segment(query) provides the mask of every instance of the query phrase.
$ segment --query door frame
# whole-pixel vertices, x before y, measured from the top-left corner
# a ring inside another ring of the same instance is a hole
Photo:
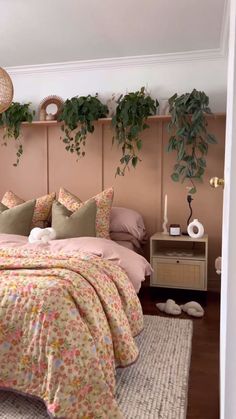
[[[222,268],[221,291],[220,342],[220,419],[236,419],[236,267],[235,263],[236,259],[236,188],[235,184],[236,180],[236,0],[230,0],[229,50],[228,59],[227,100],[226,139],[224,177],[225,181],[223,213],[222,242]]]

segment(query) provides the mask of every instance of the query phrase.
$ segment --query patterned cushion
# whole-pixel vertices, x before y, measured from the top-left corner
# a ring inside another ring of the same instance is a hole
[[[58,200],[61,204],[65,206],[68,210],[73,212],[77,210],[89,201],[94,199],[96,203],[97,207],[96,220],[96,235],[97,237],[109,239],[110,238],[109,234],[110,226],[110,215],[113,199],[114,192],[113,188],[109,188],[100,193],[86,201],[82,202],[79,198],[72,194],[64,188],[60,188]]]
[[[58,201],[66,207],[69,211],[74,212],[78,209],[83,202],[76,196],[65,189],[64,188],[60,188],[59,194]]]
[[[25,202],[24,200],[20,198],[12,192],[11,191],[7,191],[4,195],[1,202],[6,206],[9,208],[12,208]]]
[[[47,195],[37,198],[33,216],[32,225],[32,227],[39,227],[43,228],[48,226],[51,215],[51,210],[53,202],[56,196],[55,192]],[[1,202],[6,206],[9,208],[12,208],[16,206],[25,202],[25,201],[20,198],[12,192],[10,191],[9,191],[5,193]]]

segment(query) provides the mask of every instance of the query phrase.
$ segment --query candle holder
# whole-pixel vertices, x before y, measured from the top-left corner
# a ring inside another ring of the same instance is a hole
[[[164,208],[164,212],[163,223],[162,225],[163,229],[162,234],[163,234],[167,235],[168,233],[167,226],[168,222],[167,213],[167,194],[165,195]]]
[[[164,216],[162,227],[163,229],[162,234],[166,234],[165,235],[169,234],[167,228],[168,220],[167,216]]]

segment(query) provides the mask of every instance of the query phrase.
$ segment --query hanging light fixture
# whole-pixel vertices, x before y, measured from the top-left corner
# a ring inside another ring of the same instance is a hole
[[[6,71],[2,68],[0,66],[0,114],[8,109],[12,102],[14,89],[13,90],[13,85],[10,77]]]

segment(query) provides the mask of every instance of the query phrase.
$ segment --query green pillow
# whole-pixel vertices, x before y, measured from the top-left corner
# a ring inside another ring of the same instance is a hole
[[[96,237],[96,214],[97,206],[95,200],[90,200],[80,208],[74,212],[69,211],[65,206],[61,204],[57,201],[54,201],[52,208],[52,228],[54,228],[56,232],[56,238],[59,239],[88,236]]]
[[[31,200],[16,206],[10,209],[1,203],[0,204],[0,233],[22,235],[27,237],[30,233],[31,227],[34,210],[36,202],[35,200]]]

